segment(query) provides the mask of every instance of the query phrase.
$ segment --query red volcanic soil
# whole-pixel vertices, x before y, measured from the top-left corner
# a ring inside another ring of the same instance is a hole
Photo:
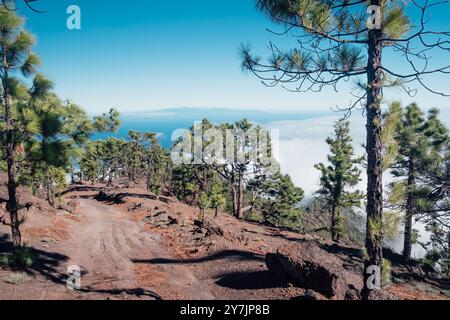
[[[32,249],[36,261],[28,271],[19,272],[0,266],[0,299],[218,299],[252,300],[257,299],[301,299],[306,294],[306,289],[279,282],[268,270],[265,264],[265,255],[276,250],[281,245],[294,242],[313,241],[342,260],[347,273],[347,281],[357,287],[362,286],[361,270],[362,262],[362,252],[359,248],[335,246],[313,235],[302,235],[252,223],[240,221],[223,212],[216,218],[211,214],[201,226],[197,221],[199,210],[169,197],[159,197],[140,188],[106,188],[101,185],[82,185],[72,187],[60,197],[65,201],[59,210],[49,207],[44,200],[29,195],[26,190],[21,190],[21,201],[33,203],[29,210],[23,210],[27,220],[23,226],[24,239]],[[431,278],[415,266],[406,266],[393,259],[394,282],[387,290],[401,299],[449,299],[449,283],[442,280]],[[66,288],[67,268],[74,264],[82,269],[81,290],[70,290]],[[8,226],[0,226],[0,254],[10,250]],[[0,199],[5,191],[0,189]]]

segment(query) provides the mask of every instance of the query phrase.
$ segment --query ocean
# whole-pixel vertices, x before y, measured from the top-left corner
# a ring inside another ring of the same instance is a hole
[[[321,117],[331,113],[327,112],[285,113],[276,113],[248,110],[214,109],[192,108],[173,108],[147,112],[125,113],[121,115],[122,125],[120,129],[117,133],[113,134],[108,133],[95,135],[93,139],[103,139],[109,136],[121,138],[126,138],[130,130],[145,132],[153,132],[158,134],[160,144],[166,147],[171,147],[171,133],[177,129],[189,129],[196,122],[200,121],[205,118],[214,123],[233,122],[243,119],[247,119],[261,125],[265,125],[277,121],[292,120],[297,121]]]

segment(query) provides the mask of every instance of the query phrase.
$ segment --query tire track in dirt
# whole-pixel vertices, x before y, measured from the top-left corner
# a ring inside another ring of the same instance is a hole
[[[71,226],[70,232],[72,236],[70,240],[60,243],[60,247],[70,259],[68,265],[77,265],[83,270],[82,285],[82,290],[77,292],[80,298],[121,298],[125,299],[146,298],[154,299],[158,296],[164,299],[211,299],[215,298],[206,284],[199,281],[188,267],[180,265],[155,265],[134,263],[133,260],[147,260],[159,258],[171,258],[160,242],[160,237],[156,236],[144,231],[137,222],[130,221],[125,213],[94,200],[86,199],[79,199],[81,212],[86,222]]]

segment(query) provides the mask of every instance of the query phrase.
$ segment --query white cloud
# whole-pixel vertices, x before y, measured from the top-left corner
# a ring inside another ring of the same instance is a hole
[[[289,174],[296,185],[302,187],[305,192],[306,197],[310,197],[319,187],[319,182],[320,174],[314,167],[315,164],[326,161],[329,148],[325,141],[327,137],[333,135],[333,123],[339,119],[342,115],[337,114],[334,116],[329,116],[297,121],[279,121],[270,123],[265,126],[269,129],[279,130],[279,137],[280,139],[278,143],[279,153],[278,157],[283,173]],[[360,155],[364,155],[364,150],[362,146],[365,142],[365,118],[359,113],[355,113],[350,118],[350,132],[353,139],[355,154]],[[403,245],[403,237],[401,233],[394,239],[387,240],[386,244],[398,252],[401,252]],[[429,239],[429,235],[424,229],[423,223],[415,223],[414,228],[418,230],[423,242]],[[450,109],[441,109],[441,121],[446,125],[450,124]],[[365,191],[367,180],[366,175],[363,169],[358,189]],[[422,248],[416,245],[413,248],[413,256],[418,258],[423,256],[424,252]],[[392,177],[387,173],[384,177],[384,184],[386,185],[392,181]]]
[[[333,132],[333,124],[343,115],[337,114],[334,116],[329,116],[297,121],[279,121],[270,123],[265,126],[269,129],[274,129],[279,130],[279,159],[283,173],[289,174],[292,178],[295,184],[303,188],[307,197],[312,195],[318,188],[320,175],[313,165],[326,161],[329,148],[325,141],[327,137],[332,136]],[[363,155],[363,150],[362,145],[364,141],[364,130],[365,132],[364,118],[359,114],[355,114],[350,117],[351,129],[351,134],[354,141],[355,153]],[[364,181],[360,186],[364,187]]]
[[[315,163],[326,162],[329,151],[329,146],[325,143],[326,138],[333,135],[333,124],[343,116],[337,112],[335,115],[296,121],[279,121],[268,123],[265,128],[279,130],[279,159],[283,173],[290,174],[295,184],[303,188],[307,196],[309,196],[318,189],[319,173],[314,167]],[[353,139],[354,150],[356,155],[363,155],[366,133],[366,118],[359,112],[354,112],[349,119],[350,123],[350,133]],[[450,124],[450,108],[441,108],[441,121],[446,125]],[[365,191],[367,179],[364,171],[358,188]],[[384,178],[385,184],[389,183],[393,178],[387,173]]]

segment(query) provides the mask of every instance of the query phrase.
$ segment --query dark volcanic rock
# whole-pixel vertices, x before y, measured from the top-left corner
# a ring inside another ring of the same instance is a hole
[[[216,235],[223,236],[224,234],[223,228],[218,225],[214,220],[207,218],[206,217],[203,221],[201,220],[195,220],[194,222],[194,226],[195,226],[199,229],[203,229],[207,231],[207,235]]]
[[[302,244],[298,243],[285,245],[278,248],[277,253],[266,256],[266,263],[268,268],[277,276],[286,278],[294,284],[300,287],[313,290],[322,294],[328,298],[333,298],[339,300],[345,300],[348,287],[344,274],[345,270],[340,259],[320,248],[317,244],[311,242]]]
[[[170,204],[175,202],[175,200],[171,198],[162,196],[159,196],[159,201],[164,202],[162,203]]]
[[[352,285],[349,285],[349,288],[346,293],[345,300],[361,300],[361,291],[356,288]]]
[[[279,262],[278,255],[275,253],[267,253],[265,257],[265,261],[266,265],[271,272],[276,276],[276,278],[283,282],[289,282],[290,279],[283,266],[280,261]]]
[[[310,290],[310,289],[305,293],[304,300],[314,301],[319,300],[321,300],[320,295],[316,292],[314,290]]]

